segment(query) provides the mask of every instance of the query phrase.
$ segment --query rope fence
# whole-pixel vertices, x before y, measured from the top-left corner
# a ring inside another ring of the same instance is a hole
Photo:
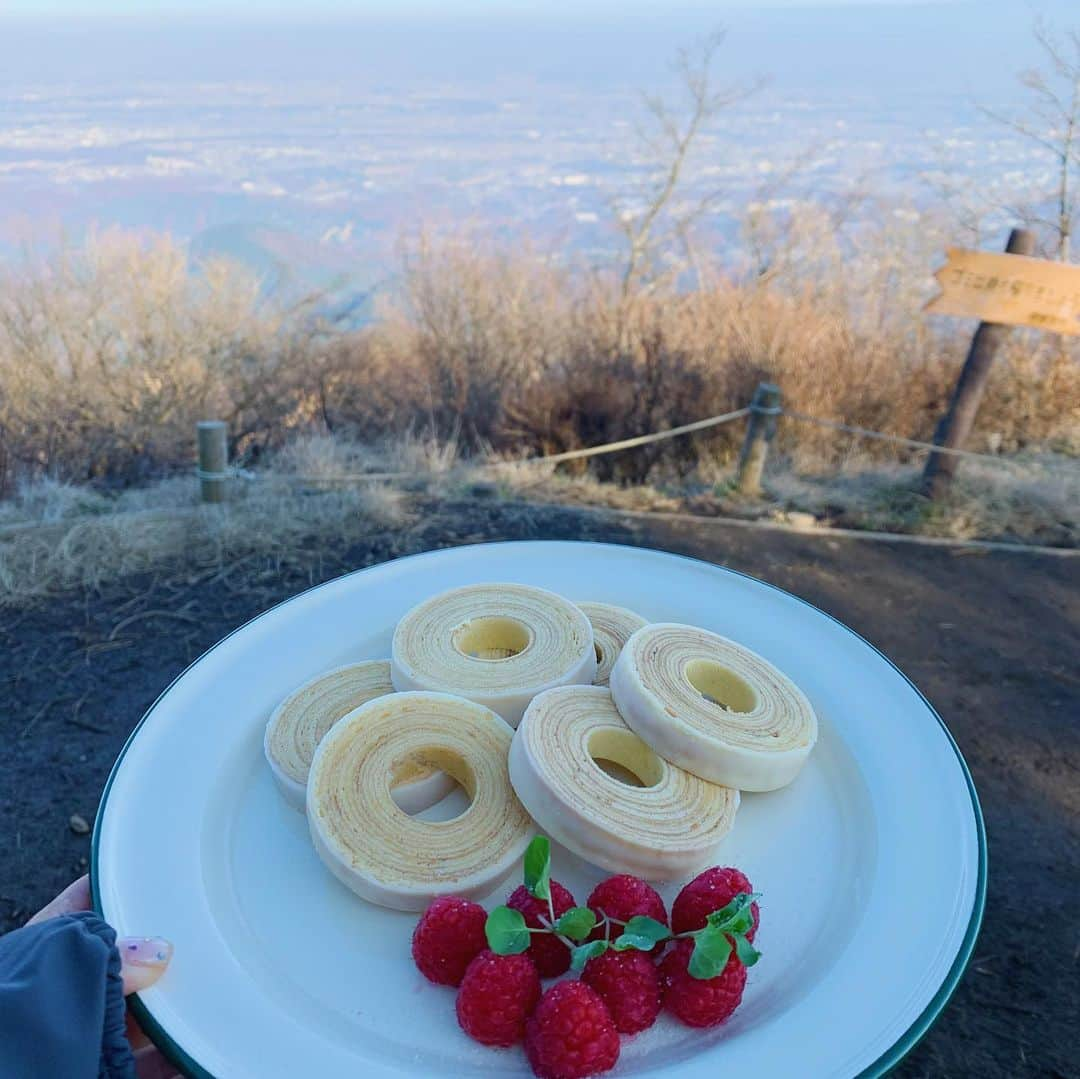
[[[1002,465],[1007,465],[1012,463],[995,454],[966,450],[938,445],[933,443],[893,435],[854,425],[785,409],[780,409],[779,413],[791,419],[851,434],[858,437],[867,438],[959,457],[979,459]]]
[[[738,465],[736,484],[744,494],[759,494],[763,467],[779,418],[921,451],[986,462],[999,467],[1031,467],[1029,462],[1011,460],[995,454],[961,449],[887,433],[782,407],[778,388],[769,384],[760,384],[751,405],[675,427],[599,445],[550,454],[541,454],[504,460],[469,463],[470,472],[495,472],[511,468],[559,464],[628,450],[748,419],[747,429]],[[208,421],[199,425],[199,465],[193,470],[202,490],[202,502],[224,502],[224,488],[229,480],[291,483],[317,485],[348,484],[417,479],[439,475],[440,469],[351,472],[317,475],[293,473],[264,474],[227,463],[226,424]],[[1080,476],[1080,462],[1069,460],[1037,461],[1037,468],[1067,470]],[[44,522],[28,521],[0,525],[0,537],[39,527]],[[167,512],[160,510],[127,511],[133,517],[162,515]]]
[[[751,405],[736,410],[665,430],[591,447],[544,455],[537,455],[500,461],[480,462],[469,465],[473,470],[497,470],[502,468],[542,464],[551,465],[620,451],[638,447],[721,425],[746,417],[753,411]],[[291,478],[310,482],[334,482],[380,480],[412,478],[422,474],[416,471],[343,473],[331,476],[315,477],[296,475]]]
[[[750,415],[753,406],[747,406],[736,410],[670,429],[585,449],[574,450],[552,455],[544,455],[525,460],[531,462],[553,464],[600,455],[649,444],[731,422]]]
[[[1002,467],[1015,467],[1024,464],[990,453],[961,449],[887,433],[781,407],[779,388],[768,384],[761,384],[750,405],[679,426],[599,445],[550,454],[541,454],[505,460],[470,463],[470,470],[483,472],[524,466],[553,465],[624,451],[717,427],[746,418],[750,420],[739,463],[738,485],[746,493],[757,493],[766,456],[780,418],[836,431],[859,438],[879,441],[917,450],[986,462]],[[323,475],[288,474],[275,476],[279,481],[317,484],[358,483],[416,479],[435,474],[435,470],[397,470],[392,471],[343,472]],[[224,481],[231,478],[254,480],[263,478],[257,473],[225,464],[221,456],[213,464],[201,461],[195,472],[198,479],[215,493]],[[1077,469],[1074,462],[1039,462],[1039,467]],[[217,432],[222,439],[225,433],[219,428]]]

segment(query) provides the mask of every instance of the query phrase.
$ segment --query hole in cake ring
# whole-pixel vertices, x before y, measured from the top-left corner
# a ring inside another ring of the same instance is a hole
[[[630,730],[604,726],[598,728],[589,736],[586,746],[589,757],[606,774],[628,785],[638,787],[654,787],[664,778],[664,767],[659,757],[636,735]]]
[[[366,900],[400,910],[421,911],[438,895],[483,896],[513,872],[535,829],[510,784],[506,758],[514,731],[497,715],[483,706],[445,693],[407,692],[376,698],[342,718],[320,742],[308,780],[307,811],[312,840],[322,861],[347,887]],[[405,814],[390,795],[396,774],[411,762],[420,763],[456,779],[471,800],[468,808],[452,820],[428,821]]]
[[[624,724],[606,687],[572,686],[552,689],[534,699],[513,737],[508,768],[518,797],[543,831],[584,859],[610,871],[631,873],[653,880],[682,879],[710,862],[718,845],[732,827],[739,802],[738,791],[707,782],[660,757]],[[640,782],[636,785],[600,764],[608,761]]]
[[[496,617],[482,617],[462,624],[452,634],[454,647],[464,656],[485,661],[499,661],[511,658],[526,651],[532,643],[533,636],[528,626],[515,619]]]
[[[393,637],[391,679],[398,691],[422,690],[455,694],[489,707],[515,728],[529,702],[539,693],[558,685],[592,683],[597,667],[592,626],[583,612],[568,600],[544,589],[514,584],[486,584],[461,587],[435,596],[413,608],[398,623]]]
[[[733,641],[697,627],[657,622],[635,632],[621,652],[610,677],[612,697],[626,724],[662,757],[707,780],[746,791],[773,791],[791,782],[804,765],[818,738],[818,719],[807,697],[788,677],[762,657]]]
[[[719,663],[706,659],[694,659],[685,666],[684,673],[687,681],[705,700],[728,712],[739,713],[749,713],[757,706],[757,697],[752,687],[740,675]]]

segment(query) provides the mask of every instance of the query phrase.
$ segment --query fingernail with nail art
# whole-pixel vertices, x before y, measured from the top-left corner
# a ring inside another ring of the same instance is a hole
[[[142,991],[156,982],[166,968],[172,956],[174,946],[168,941],[159,937],[130,937],[118,939],[116,945],[121,957],[125,994]]]

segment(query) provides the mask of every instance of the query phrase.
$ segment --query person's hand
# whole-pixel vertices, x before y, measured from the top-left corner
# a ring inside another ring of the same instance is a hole
[[[125,995],[144,990],[154,984],[165,970],[172,956],[172,944],[161,938],[118,938],[116,943],[121,959],[121,969]],[[127,1017],[127,1031],[134,1055],[139,1079],[181,1079],[180,1075],[153,1044],[129,1013]],[[91,909],[89,877],[83,876],[72,884],[30,919],[27,924],[33,924],[66,914]]]

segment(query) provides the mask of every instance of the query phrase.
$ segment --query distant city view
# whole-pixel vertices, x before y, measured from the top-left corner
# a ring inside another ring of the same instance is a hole
[[[255,267],[270,289],[334,282],[364,292],[392,273],[398,239],[422,227],[434,233],[478,225],[492,233],[519,234],[564,253],[602,259],[615,242],[614,215],[634,212],[634,195],[654,166],[634,132],[644,111],[640,92],[676,93],[670,63],[676,49],[721,24],[729,30],[716,67],[739,87],[762,75],[768,83],[711,119],[687,168],[683,199],[711,196],[704,224],[721,244],[735,244],[746,207],[873,196],[873,212],[904,215],[949,198],[1007,206],[1011,192],[1037,190],[1051,182],[1052,164],[1027,142],[983,115],[980,104],[1008,110],[1021,100],[1015,73],[1036,60],[1027,4],[949,4],[716,11],[715,18],[638,16],[619,21],[472,19],[240,24],[125,20],[8,22],[0,46],[0,257],[111,226],[172,232],[198,256],[228,253]],[[1043,5],[1050,18],[1067,8]]]

